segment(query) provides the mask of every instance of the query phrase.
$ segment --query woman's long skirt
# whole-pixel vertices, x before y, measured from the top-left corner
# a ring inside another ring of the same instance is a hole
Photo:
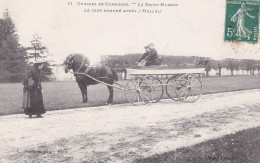
[[[46,111],[43,102],[43,98],[41,89],[34,89],[30,90],[28,89],[24,89],[23,94],[23,104],[22,108],[24,109],[24,113],[27,115],[40,115],[46,113]]]

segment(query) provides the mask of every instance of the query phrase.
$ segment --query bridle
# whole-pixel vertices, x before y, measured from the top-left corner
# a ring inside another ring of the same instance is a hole
[[[72,69],[73,61],[73,55],[71,56],[67,59],[66,66],[68,69]]]
[[[73,59],[74,55],[72,55],[68,60],[66,64],[66,66],[68,69],[72,69],[73,63],[74,63]],[[85,59],[84,58],[80,66],[74,73],[76,73],[80,72],[80,71],[86,63],[88,61]],[[87,70],[85,71],[86,73],[89,69],[88,67]]]

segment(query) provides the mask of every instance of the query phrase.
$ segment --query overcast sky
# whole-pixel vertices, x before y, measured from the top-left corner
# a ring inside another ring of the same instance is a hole
[[[60,63],[71,53],[81,53],[89,57],[92,63],[97,62],[101,55],[122,55],[132,53],[144,53],[144,46],[153,41],[159,54],[172,55],[197,56],[205,56],[220,59],[229,57],[242,58],[260,59],[260,44],[253,45],[249,44],[241,44],[235,47],[239,53],[237,55],[233,49],[234,45],[224,42],[225,7],[226,0],[198,0],[194,1],[190,0],[127,0],[110,0],[109,2],[122,2],[157,3],[161,2],[178,4],[178,7],[145,7],[148,9],[161,9],[162,13],[158,14],[139,13],[85,13],[83,8],[98,9],[113,9],[119,9],[119,7],[112,7],[87,6],[77,5],[77,2],[87,3],[107,2],[104,0],[71,0],[74,4],[70,7],[67,0],[0,0],[0,11],[2,14],[7,7],[17,29],[17,33],[23,46],[29,46],[35,32],[42,37],[42,42],[49,49],[49,53],[53,54],[52,59]],[[141,9],[141,7],[134,7],[120,7],[122,9]],[[169,42],[168,47],[165,46]]]

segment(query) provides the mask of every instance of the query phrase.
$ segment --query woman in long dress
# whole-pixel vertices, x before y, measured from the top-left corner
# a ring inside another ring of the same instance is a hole
[[[240,37],[237,39],[240,40],[243,38],[248,38],[246,39],[250,40],[250,37],[252,33],[252,31],[250,31],[250,30],[246,28],[245,23],[245,17],[247,16],[253,19],[255,18],[255,17],[249,14],[248,11],[253,11],[253,9],[251,9],[247,7],[246,8],[245,2],[242,2],[241,5],[241,7],[237,12],[231,19],[231,21],[236,22],[237,19],[237,29],[236,36]]]
[[[37,115],[38,118],[43,117],[40,115],[46,113],[46,111],[43,103],[43,99],[42,92],[40,71],[42,70],[44,62],[35,62],[33,66],[32,70],[30,70],[25,79],[23,83],[24,87],[23,92],[23,104],[22,108],[24,109],[24,113],[27,115],[29,115],[29,118],[32,118],[32,115]]]

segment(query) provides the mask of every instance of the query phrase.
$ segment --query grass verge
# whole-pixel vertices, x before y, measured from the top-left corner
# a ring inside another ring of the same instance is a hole
[[[136,160],[133,162],[140,163],[157,163],[161,162],[168,163],[176,162],[177,163],[190,162],[194,163],[215,162],[220,162],[218,163],[227,162],[255,163],[260,162],[260,127],[256,127],[258,128],[254,128],[241,131],[234,134],[227,135],[221,138],[207,141],[190,147],[180,148],[174,151],[167,152],[162,154],[158,154],[150,157]]]

